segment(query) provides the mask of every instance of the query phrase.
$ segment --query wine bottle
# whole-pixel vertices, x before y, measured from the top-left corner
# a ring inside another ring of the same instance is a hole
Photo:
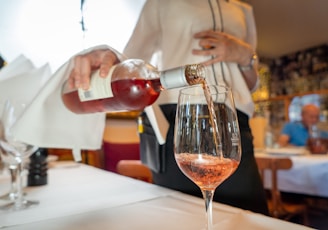
[[[78,114],[101,112],[130,111],[138,111],[142,110],[147,106],[155,102],[162,90],[181,87],[191,85],[199,84],[203,82],[205,78],[205,67],[200,64],[192,64],[163,71],[159,71],[153,66],[140,59],[129,59],[115,65],[111,68],[107,77],[102,79],[99,75],[99,70],[92,73],[90,81],[90,86],[88,90],[78,89],[70,89],[67,82],[64,83],[62,91],[62,100],[65,106],[71,111]]]

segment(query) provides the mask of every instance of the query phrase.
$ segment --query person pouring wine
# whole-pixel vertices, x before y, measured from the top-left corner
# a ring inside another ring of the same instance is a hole
[[[235,173],[224,182],[215,192],[214,201],[220,202],[241,208],[268,215],[268,210],[264,191],[254,156],[251,131],[248,122],[254,111],[254,105],[251,95],[251,91],[256,89],[258,82],[257,65],[258,59],[255,51],[256,45],[256,29],[251,5],[235,0],[165,0],[147,0],[144,5],[134,30],[123,52],[127,57],[141,59],[151,63],[160,70],[168,69],[193,63],[200,63],[208,67],[209,71],[206,77],[207,83],[213,85],[224,84],[231,88],[235,101],[241,134],[242,156],[240,164]],[[148,155],[157,159],[146,159],[152,171],[154,183],[163,186],[197,196],[202,197],[199,188],[180,171],[174,158],[173,146],[174,122],[179,88],[163,91],[155,103],[160,107],[169,125],[168,130],[164,133],[165,143],[153,144],[157,140],[151,129],[156,127],[151,126],[146,113],[142,114],[143,125],[146,133],[148,128],[147,137],[140,133],[141,158],[147,155],[145,145],[152,144],[151,151]],[[73,57],[74,65],[69,77],[69,83],[71,87],[88,89],[92,70],[99,69],[101,77],[106,77],[112,65],[122,60],[116,52],[110,49],[96,48],[89,52]]]

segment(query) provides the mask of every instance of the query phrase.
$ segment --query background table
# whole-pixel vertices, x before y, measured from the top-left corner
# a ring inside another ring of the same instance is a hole
[[[49,230],[100,229],[113,229],[118,230],[134,229],[169,230],[180,229],[196,230],[204,229],[205,221],[205,213],[203,200],[155,185],[139,181],[86,165],[74,163],[58,164],[54,165],[49,171],[48,185],[36,187],[31,187],[26,189],[28,199],[33,199],[41,201],[39,205],[23,211],[7,213],[0,210],[0,228],[14,230],[45,229]],[[217,203],[214,203],[214,219],[215,229],[241,229],[245,230],[268,229],[310,229],[304,226],[294,224]],[[9,181],[8,177],[0,178],[1,191],[4,192],[6,185]]]
[[[328,198],[328,155],[315,155],[311,154],[297,155],[282,155],[284,154],[278,155],[268,154],[263,150],[257,150],[255,156],[282,157],[288,157],[292,160],[293,164],[292,168],[288,170],[282,170],[278,172],[278,187],[280,191],[287,192],[303,194],[313,196],[325,197]],[[267,183],[264,186],[268,189],[271,179],[267,172],[265,179]]]

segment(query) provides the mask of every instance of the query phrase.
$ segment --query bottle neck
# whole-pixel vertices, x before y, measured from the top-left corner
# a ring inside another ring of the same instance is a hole
[[[185,77],[184,71],[184,67],[179,67],[177,68],[171,69],[164,71],[163,70],[160,74],[160,81],[163,88],[166,89],[178,88],[180,87],[187,86],[188,84]]]
[[[166,89],[177,88],[191,85],[200,84],[204,81],[205,77],[205,71],[204,66],[198,64],[194,64],[192,65],[188,65],[171,69],[160,72],[160,80],[162,87]]]

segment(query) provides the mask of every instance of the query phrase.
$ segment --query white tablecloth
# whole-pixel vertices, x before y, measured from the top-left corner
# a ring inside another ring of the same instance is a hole
[[[284,157],[289,157],[292,161],[293,165],[291,169],[287,170],[280,170],[278,173],[278,187],[280,191],[296,193],[308,195],[312,196],[327,197],[328,199],[328,155],[315,155],[311,154],[293,155],[284,154],[278,155],[273,155],[265,153],[265,151],[257,151],[256,156]],[[265,187],[269,188],[270,180],[270,176],[268,172],[265,176],[266,182]]]
[[[28,199],[40,200],[40,204],[27,210],[8,213],[0,210],[0,228],[14,230],[45,229],[49,230],[104,229],[124,230],[129,229],[155,230],[194,229],[204,229],[205,221],[204,200],[151,184],[125,177],[82,164],[66,165],[59,164],[49,170],[48,185],[36,187],[31,187],[26,189]],[[217,203],[215,203],[213,208],[215,229],[242,229],[246,230],[267,229],[310,229],[303,226],[282,221]],[[2,176],[0,180],[0,192],[5,192],[9,178]]]

